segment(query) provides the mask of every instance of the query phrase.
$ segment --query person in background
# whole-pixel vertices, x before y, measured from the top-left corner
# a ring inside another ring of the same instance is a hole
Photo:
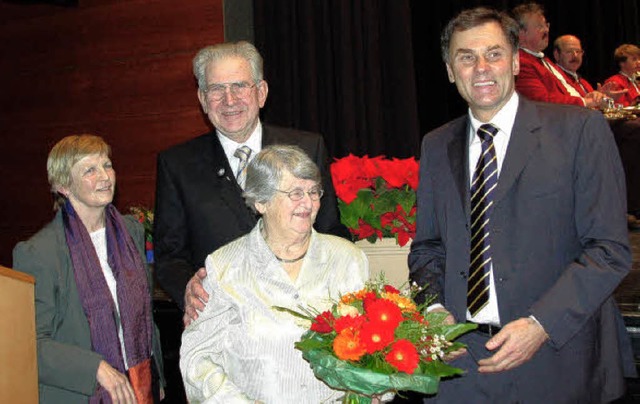
[[[582,65],[583,61],[584,51],[581,45],[581,41],[574,35],[563,35],[555,39],[553,46],[553,53],[555,61],[566,81],[576,89],[583,98],[594,91],[592,85],[585,79],[579,75],[578,71]],[[618,100],[627,90],[616,89],[616,86],[609,83],[602,86],[598,85],[598,91],[602,92],[614,101]]]
[[[620,72],[608,78],[605,82],[615,85],[619,89],[624,89],[628,91],[616,101],[624,106],[631,106],[640,104],[640,48],[632,44],[624,44],[615,49],[614,55],[614,60],[619,67]]]
[[[41,403],[86,403],[90,402],[147,403],[160,401],[163,371],[159,335],[152,318],[151,277],[145,262],[144,232],[140,223],[130,216],[122,216],[112,204],[116,182],[116,176],[110,158],[111,149],[101,137],[90,135],[64,137],[50,151],[47,162],[47,172],[57,211],[54,220],[28,240],[17,244],[13,253],[13,268],[33,275],[36,280],[35,295],[38,368],[39,376],[39,399]]]
[[[202,310],[208,298],[201,284],[201,279],[206,273],[203,268],[196,274],[208,254],[251,230],[257,222],[256,214],[245,205],[242,197],[244,170],[249,161],[265,146],[273,144],[290,144],[300,146],[320,168],[323,178],[324,199],[316,221],[318,231],[349,237],[347,229],[340,223],[335,194],[328,169],[328,158],[323,139],[319,134],[264,125],[260,122],[259,113],[267,100],[268,86],[263,76],[263,60],[256,48],[251,43],[243,42],[223,43],[201,49],[193,59],[193,70],[198,83],[197,97],[202,108],[215,130],[162,152],[158,155],[154,233],[155,272],[159,283],[185,312],[184,318],[185,324],[197,317],[197,310]]]
[[[289,313],[278,311],[273,307],[282,307],[297,311],[302,307],[312,307],[321,312],[328,309],[341,294],[361,289],[369,275],[368,262],[364,253],[352,243],[339,237],[315,232],[313,225],[320,208],[323,192],[320,172],[312,160],[298,147],[280,145],[264,147],[247,168],[245,194],[246,204],[262,216],[251,231],[210,254],[206,260],[207,275],[203,283],[211,299],[198,318],[184,330],[180,355],[180,366],[188,399],[195,402],[244,403],[309,403],[332,402],[344,393],[332,390],[315,377],[311,368],[294,346],[305,330],[305,326]]]
[[[515,7],[512,12],[519,25],[519,47],[520,69],[516,81],[516,88],[518,93],[532,100],[546,102],[583,106],[594,108],[599,108],[605,95],[599,91],[592,91],[582,95],[565,79],[560,70],[543,52],[548,46],[550,25],[546,20],[543,7],[536,3],[525,3]]]
[[[468,347],[451,355],[450,364],[464,370],[466,374],[440,382],[438,394],[424,400],[446,403],[547,403],[608,402],[624,394],[624,376],[636,375],[629,338],[611,293],[630,270],[631,258],[625,221],[624,176],[611,131],[601,113],[587,108],[530,101],[515,92],[515,77],[521,70],[518,43],[519,26],[505,13],[482,7],[463,11],[448,23],[441,36],[442,55],[449,78],[469,107],[468,113],[427,134],[422,142],[417,200],[417,232],[409,254],[410,279],[420,285],[428,285],[423,293],[437,298],[428,309],[445,312],[449,323],[470,321],[478,324],[478,329],[459,338]]]

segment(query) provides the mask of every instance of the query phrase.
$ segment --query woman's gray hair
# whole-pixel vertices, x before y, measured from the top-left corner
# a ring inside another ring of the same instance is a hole
[[[199,51],[193,60],[193,72],[198,82],[198,86],[200,90],[205,91],[207,87],[206,70],[208,65],[228,58],[237,57],[245,59],[250,65],[252,73],[252,78],[255,83],[263,80],[263,59],[255,46],[248,42],[243,41],[237,42],[229,42],[205,47]]]
[[[277,191],[285,172],[289,172],[295,178],[314,181],[321,187],[321,175],[317,166],[301,148],[291,145],[272,145],[262,149],[249,164],[247,168],[244,195],[247,205],[255,210],[255,203],[267,203],[272,200]]]

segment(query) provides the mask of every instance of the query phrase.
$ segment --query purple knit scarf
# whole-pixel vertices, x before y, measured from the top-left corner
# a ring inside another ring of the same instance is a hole
[[[152,336],[151,300],[145,267],[133,240],[126,227],[122,217],[113,205],[109,204],[105,209],[105,225],[107,245],[108,261],[117,284],[117,295],[120,322],[122,326],[128,367],[131,368],[151,357]],[[117,321],[118,313],[105,279],[98,257],[89,234],[84,225],[68,200],[62,209],[62,217],[79,297],[89,324],[92,346],[92,350],[102,355],[104,360],[116,369],[124,374],[126,370],[122,356]],[[91,398],[92,402],[110,402],[108,393],[100,386]]]

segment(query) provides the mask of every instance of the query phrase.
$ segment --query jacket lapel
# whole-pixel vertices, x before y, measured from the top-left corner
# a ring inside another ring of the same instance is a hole
[[[539,146],[539,138],[538,131],[541,125],[539,117],[535,108],[534,104],[520,97],[519,105],[504,161],[502,165],[494,200],[497,203],[503,199],[518,177],[527,164],[533,153]]]
[[[466,116],[458,120],[453,123],[454,127],[452,130],[453,136],[448,145],[447,151],[450,167],[459,195],[464,212],[468,216],[470,202],[469,191],[469,170],[468,143],[467,138],[469,121]]]
[[[204,170],[211,173],[210,177],[214,184],[215,191],[219,196],[227,205],[231,211],[237,212],[236,218],[243,221],[248,225],[253,226],[256,220],[254,214],[245,204],[244,198],[242,196],[242,190],[237,183],[223,148],[214,130],[211,134],[211,147],[210,152],[203,151],[200,162],[205,165]]]

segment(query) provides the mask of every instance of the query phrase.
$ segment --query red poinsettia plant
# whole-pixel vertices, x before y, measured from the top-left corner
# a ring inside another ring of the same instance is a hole
[[[311,321],[310,328],[295,345],[310,364],[316,376],[330,387],[347,392],[343,402],[356,403],[369,403],[372,397],[401,390],[432,394],[437,392],[440,378],[462,373],[460,369],[448,365],[442,360],[445,354],[463,347],[461,343],[452,341],[459,336],[475,328],[476,324],[462,323],[451,325],[444,324],[446,313],[438,312],[424,313],[425,304],[418,306],[412,296],[421,290],[416,286],[401,291],[387,284],[382,276],[377,280],[368,282],[362,290],[345,294],[329,310],[319,313],[309,308],[303,308],[304,314],[283,309],[297,316]]]
[[[419,166],[415,158],[399,159],[395,158],[389,159],[384,156],[370,157],[366,156],[358,157],[351,154],[349,156],[335,160],[330,167],[333,183],[338,199],[341,221],[349,230],[356,240],[365,239],[373,242],[384,237],[394,237],[399,245],[403,246],[415,237],[416,189],[417,191]]]

